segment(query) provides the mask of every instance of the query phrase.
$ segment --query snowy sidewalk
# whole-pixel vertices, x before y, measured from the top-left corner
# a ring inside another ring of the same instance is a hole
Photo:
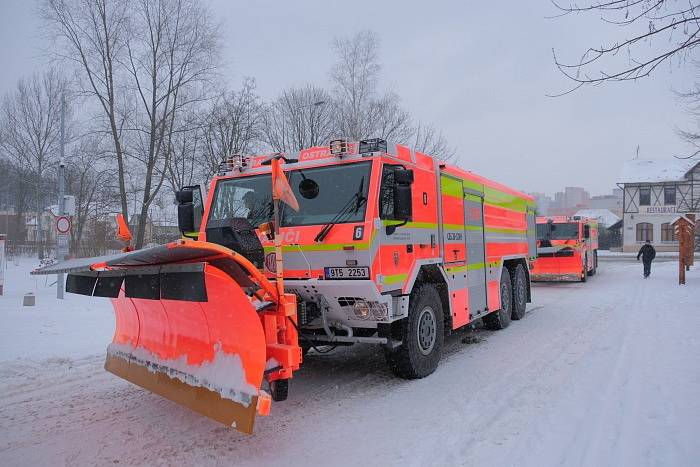
[[[695,437],[700,425],[700,269],[690,271],[686,287],[677,286],[677,263],[655,263],[651,278],[644,281],[640,264],[606,261],[588,283],[536,284],[526,317],[503,331],[476,331],[465,345],[458,334],[449,338],[442,363],[434,375],[419,381],[398,380],[387,370],[378,347],[361,346],[339,349],[328,355],[311,353],[292,382],[289,401],[274,404],[271,416],[258,419],[255,436],[246,436],[216,424],[104,372],[101,367],[113,325],[109,302],[72,296],[61,304],[39,287],[39,308],[29,311],[18,306],[26,285],[0,300],[0,465],[318,465],[456,465],[595,466],[698,465],[700,446]]]

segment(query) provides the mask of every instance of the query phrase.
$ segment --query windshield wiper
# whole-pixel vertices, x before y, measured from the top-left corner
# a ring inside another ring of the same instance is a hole
[[[330,222],[324,225],[314,239],[314,241],[319,242],[323,241],[334,225],[338,223],[348,214],[352,211],[356,214],[366,201],[366,198],[362,194],[364,186],[364,175],[360,181],[360,185],[358,189],[348,201],[334,217]]]

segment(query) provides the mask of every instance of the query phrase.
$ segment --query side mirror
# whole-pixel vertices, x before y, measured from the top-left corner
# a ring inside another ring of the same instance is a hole
[[[184,187],[184,188],[176,192],[176,200],[178,204],[191,203],[193,202],[193,190],[189,187]]]
[[[396,169],[394,173],[393,200],[393,220],[403,221],[402,224],[386,226],[386,231],[388,235],[392,234],[400,225],[404,225],[412,219],[412,192],[411,185],[414,180],[413,171],[408,169]]]
[[[407,222],[411,220],[412,216],[412,191],[410,185],[396,185],[394,188],[394,216],[396,220],[406,221]]]
[[[187,186],[176,192],[176,200],[178,204],[178,227],[183,236],[196,237],[201,223],[203,207],[201,192],[199,186]]]
[[[414,180],[414,175],[412,170],[402,169],[394,171],[394,219],[407,222],[411,220],[412,216],[412,193],[411,186]]]
[[[179,204],[178,207],[178,226],[181,233],[184,234],[190,233],[195,230],[194,219],[194,206],[190,201],[189,203]]]
[[[590,226],[586,225],[584,225],[584,229],[583,234],[584,239],[589,239],[590,237]]]

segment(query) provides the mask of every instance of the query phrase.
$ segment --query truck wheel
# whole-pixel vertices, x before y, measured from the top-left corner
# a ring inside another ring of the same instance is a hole
[[[489,329],[498,330],[506,328],[510,324],[513,311],[513,295],[511,281],[509,271],[504,267],[501,274],[500,291],[501,305],[501,309],[486,315],[483,319],[484,326]]]
[[[526,312],[527,296],[527,276],[521,263],[516,268],[511,278],[513,291],[513,307],[511,318],[514,320],[519,320],[523,318]]]
[[[402,344],[396,349],[386,351],[387,362],[395,375],[406,379],[418,379],[429,375],[434,372],[438,365],[440,359],[444,336],[444,326],[442,304],[439,294],[434,286],[430,284],[423,284],[415,288],[411,296],[408,315],[400,324],[400,329]]]
[[[286,400],[288,396],[289,386],[289,379],[280,379],[269,382],[269,384],[272,400],[277,402]]]
[[[585,282],[587,281],[588,271],[588,264],[587,255],[585,255],[583,265],[581,278],[581,282]]]

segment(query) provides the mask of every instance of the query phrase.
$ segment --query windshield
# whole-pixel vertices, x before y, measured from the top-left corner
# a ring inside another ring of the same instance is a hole
[[[282,226],[317,225],[330,223],[336,216],[353,199],[358,200],[352,209],[346,209],[344,214],[336,223],[360,222],[364,220],[371,162],[357,163],[297,170],[285,173],[299,204],[299,213],[295,212],[283,204],[281,222]],[[269,174],[218,181],[209,219],[218,220],[240,217],[247,218],[254,227],[272,219],[271,178]]]
[[[537,224],[537,239],[541,241],[544,240],[560,240],[579,239],[579,227],[578,223],[548,223],[546,224]]]

